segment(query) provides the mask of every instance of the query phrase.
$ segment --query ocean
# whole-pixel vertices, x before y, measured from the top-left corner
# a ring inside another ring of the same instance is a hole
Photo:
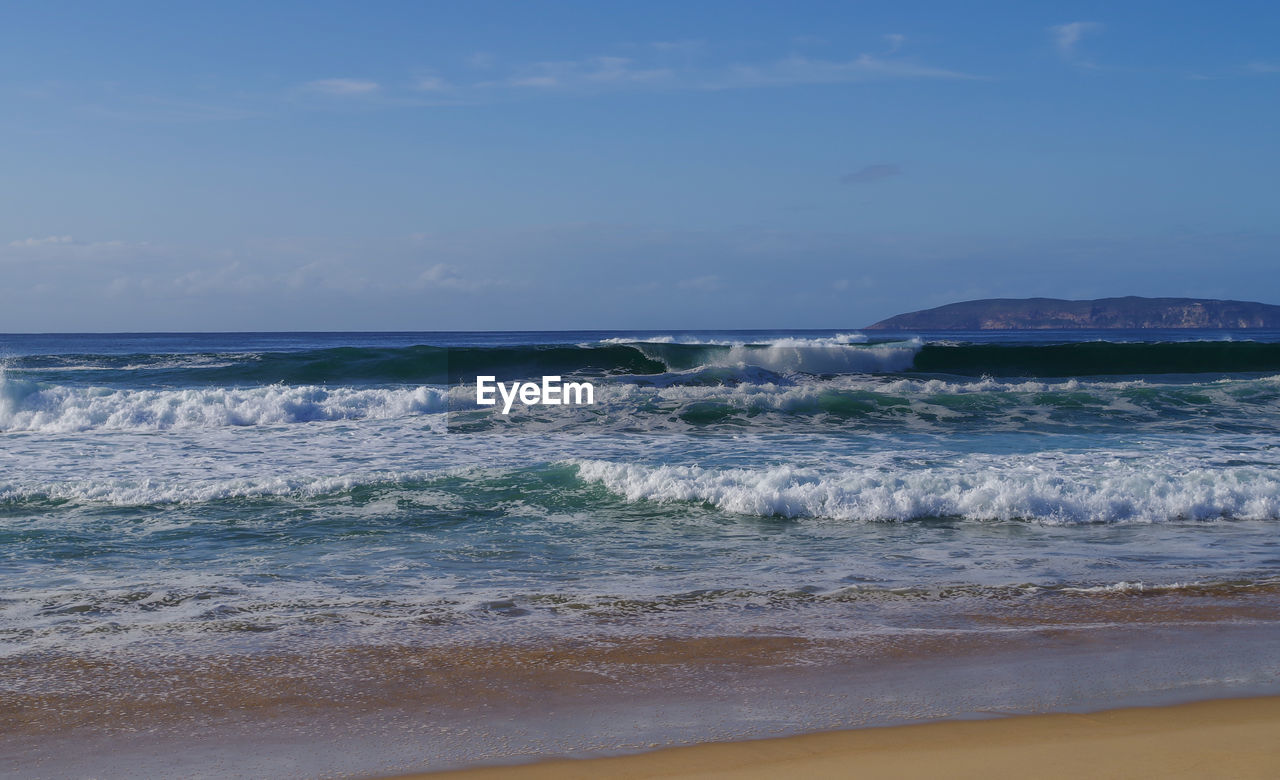
[[[428,700],[443,734],[468,717],[488,724],[485,738],[439,739],[426,756],[399,743],[404,767],[625,749],[638,727],[643,745],[988,712],[1070,710],[1107,702],[1273,691],[1280,660],[1280,331],[853,332],[842,331],[0,335],[0,678],[13,772],[42,751],[53,723],[114,735],[98,703],[109,697],[160,736],[184,718],[258,708],[258,725],[303,701],[360,702],[381,717]],[[600,685],[668,708],[641,729],[617,711],[534,734],[536,718],[485,715],[473,694],[481,680],[502,680],[494,712],[539,713],[568,687]],[[507,381],[553,374],[595,383],[594,405],[500,409],[475,405],[476,375]],[[1021,683],[993,689],[972,664],[1000,653]],[[800,672],[857,667],[877,673],[829,685]],[[860,712],[812,694],[857,684]],[[753,664],[787,677],[791,698],[766,690]],[[680,708],[719,702],[719,732]],[[1116,642],[1127,649],[1123,665],[1096,654]],[[228,679],[253,681],[254,706]],[[539,675],[600,674],[591,684]],[[715,681],[695,705],[679,695]],[[523,738],[493,725],[520,721]]]

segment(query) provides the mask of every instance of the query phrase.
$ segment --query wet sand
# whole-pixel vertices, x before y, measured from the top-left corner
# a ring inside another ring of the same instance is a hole
[[[935,616],[916,597],[906,596],[914,624],[896,631],[821,637],[753,635],[653,636],[604,623],[591,635],[530,641],[334,645],[323,631],[313,644],[229,635],[220,652],[184,653],[184,643],[89,653],[48,651],[0,657],[0,777],[261,776],[287,778],[395,776],[507,764],[499,773],[547,770],[558,776],[750,776],[748,770],[786,776],[845,776],[853,764],[876,776],[1046,775],[1015,763],[1045,761],[1075,775],[1115,766],[1112,776],[1140,776],[1121,756],[1139,756],[1161,775],[1208,776],[1280,776],[1275,753],[1258,752],[1280,742],[1276,699],[1240,699],[1280,694],[1280,601],[1271,588],[1222,591],[1065,593],[1032,600],[956,598]],[[1200,700],[1213,704],[1079,716],[1017,716],[1180,704]],[[513,768],[516,764],[560,757],[573,761]]]
[[[882,778],[1100,777],[1117,778],[1280,778],[1280,697],[1218,700],[1163,707],[1121,709],[1089,714],[1052,714],[840,731],[774,739],[695,745],[620,757],[556,760],[530,764],[407,776],[411,778],[474,780],[530,780],[574,778],[844,778],[852,776]]]

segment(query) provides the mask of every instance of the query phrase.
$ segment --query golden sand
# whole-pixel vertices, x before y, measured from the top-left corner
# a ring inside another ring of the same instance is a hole
[[[1051,714],[976,721],[956,721],[811,734],[794,737],[670,748],[637,755],[484,768],[416,776],[465,780],[524,780],[593,778],[1081,778],[1280,778],[1280,697],[1220,700],[1165,707],[1123,709],[1090,714]]]

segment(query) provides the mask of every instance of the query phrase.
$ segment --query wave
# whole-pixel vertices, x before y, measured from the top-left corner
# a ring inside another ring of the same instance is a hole
[[[367,500],[375,489],[401,496],[416,495],[413,505],[455,509],[471,504],[488,517],[491,495],[526,491],[545,512],[613,516],[606,508],[616,502],[648,502],[668,508],[640,512],[650,522],[680,522],[687,513],[680,504],[694,504],[733,514],[862,523],[896,523],[932,520],[1029,523],[1058,525],[1280,520],[1280,474],[1274,462],[1224,468],[1189,451],[1167,453],[1093,452],[1022,455],[975,455],[923,463],[918,456],[868,456],[849,465],[820,468],[796,465],[715,468],[700,465],[650,464],[579,458],[522,466],[472,464],[410,469],[379,468],[325,475],[307,471],[163,479],[143,476],[0,483],[0,506],[83,504],[147,506],[263,499],[298,501],[335,498],[357,490]]]
[[[1280,371],[1280,344],[1245,341],[1216,341],[1132,343],[1098,341],[1080,343],[1035,345],[1015,344],[989,344],[925,345],[914,359],[912,369],[917,372],[1000,377],[1053,377],[1118,375],[1271,372]]]
[[[0,373],[0,432],[149,431],[290,424],[345,420],[379,420],[449,412],[454,432],[509,430],[513,424],[529,429],[568,430],[584,426],[631,430],[714,429],[718,427],[789,428],[806,424],[825,430],[877,427],[951,430],[981,424],[1003,430],[1140,426],[1186,429],[1190,426],[1233,431],[1275,430],[1274,407],[1280,400],[1280,377],[1160,384],[1146,381],[1024,381],[988,378],[966,381],[885,376],[793,377],[758,368],[724,367],[597,381],[594,407],[522,407],[507,417],[475,404],[472,387],[285,385],[143,389],[48,384]]]
[[[445,385],[474,380],[477,375],[495,375],[506,379],[550,375],[652,375],[705,367],[753,366],[786,373],[835,374],[906,370],[920,343],[862,345],[848,336],[828,339],[782,339],[763,344],[723,342],[682,343],[670,342],[617,342],[613,340],[591,344],[478,347],[343,347],[292,352],[180,355],[40,355],[9,358],[5,366],[14,373],[38,372],[41,377],[70,381],[80,372],[92,372],[93,382],[138,381],[137,372],[145,372],[146,382],[196,385],[408,383]]]
[[[425,345],[406,347],[341,347],[285,352],[258,352],[175,354],[169,353],[108,355],[80,354],[17,356],[6,359],[5,368],[12,372],[34,372],[57,381],[73,379],[81,372],[92,372],[91,381],[101,383],[145,381],[152,385],[182,385],[227,386],[266,384],[334,384],[391,383],[444,384],[448,377],[449,349]]]
[[[528,407],[501,419],[486,408],[477,407],[465,392],[456,393],[450,424],[455,432],[534,430],[706,431],[765,431],[864,432],[878,430],[933,432],[991,431],[1084,432],[1134,430],[1180,432],[1276,432],[1275,406],[1280,402],[1280,377],[1216,380],[1207,382],[1091,381],[1082,380],[1030,381],[987,378],[965,382],[895,376],[788,377],[757,369],[703,369],[682,373],[596,384],[595,407]]]
[[[287,475],[198,480],[130,479],[104,479],[75,480],[24,485],[0,485],[0,505],[14,506],[36,504],[88,503],[118,506],[155,506],[171,504],[197,504],[229,500],[285,498],[300,500],[328,497],[356,489],[384,486],[409,488],[426,486],[448,472],[416,471],[383,471],[322,476]]]
[[[726,414],[741,413],[752,414],[773,411],[794,415],[825,415],[829,417],[859,419],[917,417],[930,420],[1018,415],[1037,416],[1069,414],[1073,417],[1185,418],[1223,415],[1235,409],[1250,410],[1267,409],[1280,400],[1280,377],[1189,383],[1163,384],[1140,381],[1109,382],[1070,380],[1053,382],[1000,380],[989,378],[967,382],[900,378],[875,380],[851,378],[817,382],[783,383],[767,381],[767,377],[751,377],[730,387],[698,387],[680,382],[660,390],[657,396],[663,400],[721,404]]]
[[[424,386],[412,388],[374,388],[271,385],[247,388],[197,388],[162,390],[145,390],[69,387],[13,378],[0,373],[0,431],[74,432],[92,430],[126,430],[135,431],[242,426],[357,419],[382,419],[444,411],[447,405],[447,392]]]
[[[763,344],[686,344],[642,343],[634,345],[645,357],[662,365],[665,371],[684,371],[702,368],[725,367],[754,367],[785,374],[837,375],[899,372],[909,370],[922,345],[919,341],[873,344],[855,344],[837,340],[817,339],[782,339]]]
[[[582,344],[447,347],[427,345],[400,347],[341,347],[289,352],[101,355],[43,355],[8,357],[4,365],[14,376],[28,375],[55,382],[89,382],[108,385],[145,381],[152,386],[336,385],[391,384],[443,385],[472,381],[481,374],[511,379],[555,374],[585,376],[651,376],[718,368],[756,368],[784,375],[842,375],[910,373],[980,377],[1070,377],[1166,374],[1280,373],[1280,344],[1245,341],[1163,342],[1159,343],[1101,342],[1030,344],[923,343],[918,340],[869,342],[859,334],[841,334],[826,338],[779,338],[761,343],[655,337],[641,342],[614,339]]]
[[[1274,468],[1180,469],[1171,463],[1144,461],[1139,463],[1111,462],[1106,469],[1089,468],[1096,456],[1087,463],[1071,464],[1053,458],[1043,463],[1033,458],[992,464],[979,463],[907,471],[868,467],[834,473],[790,466],[761,469],[719,469],[673,465],[654,466],[594,460],[574,460],[581,480],[598,483],[629,501],[696,502],[739,514],[866,522],[953,518],[980,521],[1031,521],[1055,525],[1087,523],[1148,523],[1226,519],[1280,520],[1280,475]]]
[[[784,337],[771,339],[766,342],[753,342],[740,339],[711,339],[688,335],[684,336],[665,335],[647,336],[642,339],[630,337],[616,337],[601,339],[600,344],[628,345],[641,344],[680,344],[700,346],[739,346],[749,344],[803,345],[808,344],[840,344],[844,345],[869,343],[871,339],[864,333],[850,332],[852,333],[840,333],[827,337]],[[882,338],[881,342],[900,340],[891,338],[886,339]],[[580,346],[590,346],[589,342]]]

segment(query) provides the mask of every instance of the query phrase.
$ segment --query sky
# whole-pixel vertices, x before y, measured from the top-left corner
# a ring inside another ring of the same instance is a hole
[[[47,2],[0,6],[0,332],[121,331],[856,328],[900,312],[982,297],[1196,296],[1280,302],[1280,7],[1268,2],[632,2]]]

